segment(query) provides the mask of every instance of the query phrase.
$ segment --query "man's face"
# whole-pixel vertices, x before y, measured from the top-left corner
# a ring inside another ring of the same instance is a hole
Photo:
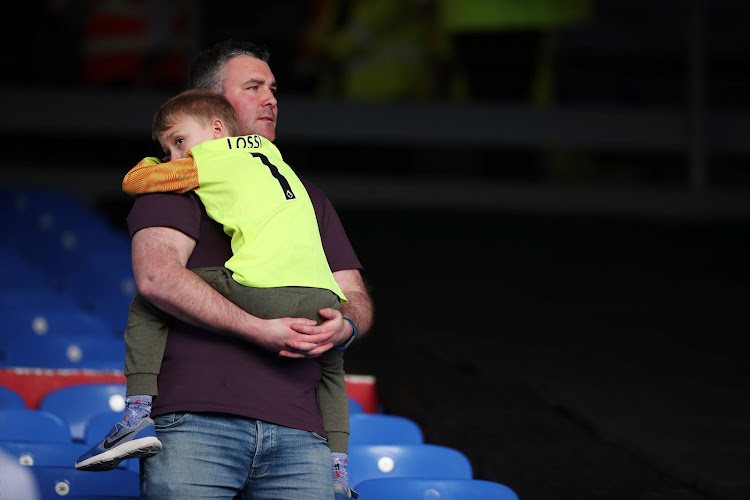
[[[260,135],[271,141],[275,141],[275,133],[277,114],[277,102],[275,96],[277,84],[268,64],[261,60],[251,56],[242,55],[229,60],[225,66],[225,70],[223,83],[224,95],[234,108],[240,123],[241,130],[243,135],[256,134]]]

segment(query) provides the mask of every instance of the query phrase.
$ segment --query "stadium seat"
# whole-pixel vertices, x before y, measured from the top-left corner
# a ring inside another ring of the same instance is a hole
[[[69,273],[63,277],[62,288],[65,292],[76,297],[84,309],[105,320],[113,331],[122,334],[126,327],[130,303],[136,291],[136,287],[132,269],[129,240],[117,238],[116,242],[105,250],[93,252],[79,263],[76,272]]]
[[[391,477],[410,477],[456,479],[473,479],[473,472],[470,462],[466,456],[457,450],[447,447],[429,444],[413,445],[353,445],[349,446],[348,467],[349,483],[356,490],[359,483],[371,479]]]
[[[40,409],[56,415],[64,420],[68,427],[71,438],[77,442],[86,442],[86,428],[89,421],[92,417],[107,412],[120,412],[117,417],[113,417],[104,433],[99,436],[99,441],[114,423],[121,418],[125,403],[126,384],[94,383],[67,386],[52,390],[43,397],[39,405]]]
[[[17,267],[30,268],[15,245],[4,242],[0,242],[0,261],[4,263],[4,267],[0,271],[1,272],[5,271],[8,268],[13,269]]]
[[[50,412],[33,409],[27,409],[10,408],[8,409],[0,409],[0,441],[56,443],[71,443],[70,431],[65,421],[58,416]]]
[[[7,408],[23,409],[27,408],[26,404],[22,396],[17,392],[13,389],[4,386],[0,386],[0,409]]]
[[[350,433],[349,444],[387,445],[392,444],[424,444],[423,434],[419,426],[411,420],[401,416],[382,414],[370,414],[362,413],[350,415]]]
[[[108,498],[139,498],[140,493],[139,474],[133,471],[119,468],[103,473],[94,473],[86,471],[80,471],[72,467],[34,466],[29,468],[38,482],[42,500],[52,500],[76,498],[85,498],[101,500]]]
[[[83,337],[97,338],[116,337],[108,323],[102,319],[77,308],[50,306],[39,307],[29,306],[22,306],[17,308],[5,308],[0,315],[0,331],[4,332],[0,342],[0,353],[3,357],[13,339],[32,337],[68,339]]]
[[[28,336],[45,336],[50,335],[55,337],[72,335],[77,330],[87,333],[93,330],[93,323],[98,323],[99,327],[97,335],[101,335],[101,326],[106,324],[102,320],[84,319],[85,313],[78,305],[73,297],[49,290],[18,289],[0,294],[0,356],[0,364],[6,364],[7,351],[11,342],[16,339]]]
[[[7,284],[12,284],[11,288],[14,290],[50,290],[51,288],[47,278],[42,271],[32,265],[25,259],[17,248],[13,245],[5,243],[0,243],[0,261],[3,265],[0,269],[0,282]]]
[[[5,366],[20,367],[62,369],[123,370],[125,355],[125,340],[112,337],[104,338],[90,338],[82,337],[66,339],[52,338],[43,338],[34,336],[12,339],[7,346],[5,357]]]
[[[80,308],[78,301],[73,296],[46,288],[33,289],[25,288],[7,289],[0,293],[0,309],[35,306],[40,307],[50,306],[51,307],[68,307],[73,309]]]
[[[130,303],[134,295],[126,296],[120,292],[112,291],[102,291],[102,293],[93,298],[89,305],[90,309],[92,313],[106,322],[111,331],[116,335],[122,336],[127,326]]]
[[[52,281],[44,273],[40,268],[23,263],[19,265],[14,265],[10,264],[0,269],[0,282],[5,284],[12,283],[12,290],[17,291],[36,291],[55,292],[56,290]]]
[[[140,496],[108,495],[104,495],[98,494],[96,495],[70,495],[66,496],[64,500],[129,500],[141,498]],[[62,500],[58,498],[55,500]]]
[[[422,500],[426,499],[455,500],[477,499],[488,500],[518,500],[518,496],[508,487],[499,483],[474,479],[434,479],[412,478],[384,478],[368,480],[359,483],[355,489],[363,500]]]
[[[94,241],[86,241],[88,236],[102,236],[106,237],[111,230],[108,223],[102,215],[88,210],[75,207],[64,207],[56,209],[41,209],[29,214],[29,218],[16,240],[15,244],[29,262],[43,267],[48,271],[54,272],[66,270],[59,266],[65,262],[70,262],[69,258],[77,258],[85,247],[87,251],[94,249],[89,245]]]
[[[74,203],[57,207],[38,207],[31,210],[26,221],[22,223],[22,227],[15,243],[26,260],[43,271],[53,286],[61,287],[66,277],[78,273],[87,260],[98,254],[106,254],[123,247],[129,248],[129,239],[125,232],[114,228],[103,214]]]
[[[84,213],[88,210],[79,195],[57,189],[29,188],[13,188],[3,191],[2,201],[0,206],[8,221],[11,234],[8,239],[14,243],[38,227],[49,227],[49,221],[45,214],[53,215],[64,213]]]
[[[350,397],[348,398],[349,406],[349,411],[350,415],[354,414],[358,414],[365,413],[365,411],[362,405],[356,400]]]
[[[30,466],[74,467],[77,458],[87,451],[89,447],[83,443],[35,442],[0,441],[0,447],[5,453],[13,458],[21,465]]]

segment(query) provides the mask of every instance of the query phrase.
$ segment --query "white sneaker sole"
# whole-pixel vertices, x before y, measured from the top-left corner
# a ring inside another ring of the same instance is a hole
[[[76,469],[96,471],[111,470],[117,467],[122,460],[141,457],[148,457],[156,454],[162,450],[162,442],[156,437],[150,436],[133,440],[115,447],[112,449],[75,464]]]

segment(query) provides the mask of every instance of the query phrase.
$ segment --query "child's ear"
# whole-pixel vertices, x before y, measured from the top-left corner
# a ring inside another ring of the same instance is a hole
[[[215,139],[225,137],[226,127],[224,123],[220,118],[215,118],[211,123],[213,134]]]

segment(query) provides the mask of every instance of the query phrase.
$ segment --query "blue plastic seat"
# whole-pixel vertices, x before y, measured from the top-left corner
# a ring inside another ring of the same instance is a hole
[[[28,232],[41,228],[49,227],[49,222],[42,217],[46,214],[86,213],[90,210],[85,206],[81,197],[74,193],[58,189],[36,188],[13,188],[4,191],[0,201],[0,206],[7,217],[10,228],[14,232],[13,236],[20,239],[24,237]]]
[[[94,383],[67,386],[50,391],[40,401],[39,408],[54,414],[63,419],[67,424],[71,438],[78,442],[87,442],[86,435],[86,428],[91,418],[106,412],[114,414],[109,422],[109,426],[105,429],[91,445],[95,444],[105,436],[110,427],[121,418],[125,405],[126,384]]]
[[[18,392],[11,388],[3,386],[0,386],[0,409],[6,409],[10,408],[21,409],[26,409],[27,407],[24,399]]]
[[[0,261],[3,264],[0,268],[0,282],[7,286],[9,284],[11,289],[15,290],[30,289],[28,290],[50,289],[47,278],[42,271],[31,265],[22,255],[18,248],[12,244],[4,243],[0,243]]]
[[[117,338],[108,323],[102,319],[86,312],[76,306],[62,305],[41,305],[29,303],[16,307],[0,307],[0,330],[3,334],[0,338],[0,360],[6,361],[8,351],[12,343],[18,339],[36,337],[44,339],[71,339],[85,337],[97,339],[102,338]]]
[[[0,262],[3,262],[4,267],[0,269],[0,282],[7,284],[12,284],[13,291],[39,291],[52,292],[56,291],[52,281],[43,271],[36,267],[32,267],[24,263],[17,264],[7,263],[0,258]]]
[[[77,308],[50,306],[35,307],[26,305],[16,308],[4,308],[0,314],[0,331],[4,332],[0,342],[0,353],[4,355],[13,340],[26,337],[55,338],[63,339],[84,337],[99,338],[111,337],[116,338],[109,324],[102,319]]]
[[[0,448],[8,455],[15,459],[19,464],[27,466],[42,466],[73,467],[78,457],[87,451],[89,447],[82,443],[36,442],[0,441]]]
[[[118,468],[104,473],[94,473],[87,471],[80,471],[72,467],[34,466],[29,468],[38,482],[40,492],[43,500],[57,500],[61,498],[86,498],[102,500],[108,498],[139,498],[140,492],[139,474],[130,470]]]
[[[27,287],[7,289],[0,293],[0,345],[0,365],[6,365],[7,352],[11,342],[28,334],[44,335],[49,332],[50,321],[44,319],[36,320],[40,315],[63,313],[67,314],[71,311],[83,312],[76,300],[71,296],[51,289]],[[61,324],[65,326],[64,320]]]
[[[100,338],[80,337],[72,338],[43,338],[34,336],[13,339],[9,342],[5,354],[5,365],[12,367],[24,367],[58,369],[84,369],[114,371],[120,371],[124,370],[125,348],[124,339],[119,339],[114,337]]]
[[[33,210],[29,215],[29,220],[25,222],[20,235],[16,236],[15,244],[29,262],[43,271],[54,287],[61,287],[67,277],[80,273],[85,263],[98,254],[108,254],[125,246],[129,249],[129,239],[124,231],[114,228],[103,214],[81,206],[72,205],[54,208],[45,207]]]
[[[29,409],[7,408],[9,409],[0,409],[0,441],[56,443],[72,443],[68,426],[62,418],[48,411]]]
[[[353,445],[349,446],[348,465],[349,484],[356,490],[359,483],[371,479],[391,477],[410,477],[454,479],[473,479],[473,472],[470,462],[464,454],[452,448],[429,444],[412,445]]]
[[[43,266],[47,271],[65,270],[57,266],[64,261],[57,258],[77,257],[78,251],[84,249],[89,242],[83,242],[88,235],[101,235],[106,236],[112,230],[104,216],[84,208],[67,206],[55,208],[39,208],[28,213],[22,227],[17,231],[14,243],[22,253],[31,263]]]
[[[369,480],[359,483],[355,489],[360,494],[360,498],[368,500],[422,500],[426,499],[453,500],[480,499],[485,500],[518,500],[516,493],[506,486],[495,482],[473,479],[434,479],[412,478],[384,478]]]
[[[98,289],[98,293],[87,301],[85,305],[92,313],[106,322],[111,330],[118,335],[122,335],[127,326],[129,314],[130,305],[136,292],[136,288],[135,281],[131,273],[121,273],[117,277],[113,276],[109,286],[103,286]]]
[[[348,398],[349,408],[349,415],[365,413],[364,407],[356,400],[354,398],[350,397]]]
[[[401,416],[382,414],[370,414],[363,413],[350,415],[350,436],[349,445],[362,444],[376,445],[405,444],[424,444],[423,432],[416,423],[409,419]]]
[[[73,309],[80,309],[79,303],[73,296],[43,287],[37,288],[32,288],[7,289],[0,293],[0,308],[5,309],[9,308],[30,307],[67,307]]]
[[[64,277],[62,287],[64,291],[76,297],[84,309],[103,319],[113,331],[121,334],[126,329],[130,303],[136,291],[136,287],[132,269],[129,241],[127,240],[102,251],[98,251],[87,257],[80,263],[77,272],[71,273]]]
[[[4,266],[0,271],[3,272],[9,269],[13,269],[17,267],[21,267],[25,269],[32,269],[25,260],[15,245],[4,242],[0,242],[0,262],[3,262]]]

